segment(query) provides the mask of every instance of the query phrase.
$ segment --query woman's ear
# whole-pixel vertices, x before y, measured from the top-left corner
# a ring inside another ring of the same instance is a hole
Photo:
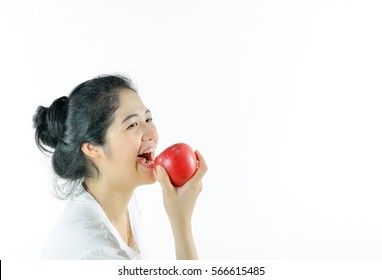
[[[84,153],[87,156],[92,159],[96,159],[100,157],[101,155],[101,151],[100,147],[87,142],[86,142],[81,145],[81,149]]]

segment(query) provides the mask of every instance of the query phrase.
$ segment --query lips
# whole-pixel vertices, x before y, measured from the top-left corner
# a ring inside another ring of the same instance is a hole
[[[137,155],[137,161],[144,166],[148,168],[153,168],[154,166],[155,148],[155,146],[153,145],[145,149]]]

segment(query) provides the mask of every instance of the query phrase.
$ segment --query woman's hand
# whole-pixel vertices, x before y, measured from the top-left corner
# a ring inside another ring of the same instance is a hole
[[[203,187],[202,184],[202,179],[208,168],[204,159],[199,151],[195,151],[198,161],[198,168],[195,174],[181,187],[174,187],[171,183],[169,176],[162,166],[157,166],[156,170],[158,180],[162,187],[164,206],[170,221],[174,235],[177,258],[180,259],[196,259],[197,257],[196,250],[193,241],[191,223],[191,219],[196,201]]]
[[[158,180],[162,187],[164,207],[171,222],[182,223],[191,221],[191,218],[197,198],[203,187],[202,184],[202,179],[207,171],[207,166],[204,159],[198,150],[196,154],[198,160],[199,166],[195,174],[181,187],[174,187],[171,183],[170,179],[165,169],[161,166],[156,167]]]

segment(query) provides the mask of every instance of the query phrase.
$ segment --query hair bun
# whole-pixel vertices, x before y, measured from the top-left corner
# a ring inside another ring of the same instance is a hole
[[[67,112],[67,105],[68,97],[64,96],[57,99],[53,102],[49,108],[41,106],[38,107],[35,114],[33,119],[34,125],[36,129],[35,139],[38,146],[41,150],[48,151],[43,145],[53,148],[55,148],[59,142],[63,138],[65,131],[65,123]]]

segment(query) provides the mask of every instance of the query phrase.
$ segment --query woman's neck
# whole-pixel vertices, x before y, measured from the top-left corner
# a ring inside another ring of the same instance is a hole
[[[100,179],[96,180],[90,178],[85,180],[85,188],[93,196],[104,210],[106,215],[112,223],[118,224],[122,223],[126,221],[126,210],[129,202],[133,194],[134,189],[133,187],[129,188],[128,186],[118,186],[110,182]]]

